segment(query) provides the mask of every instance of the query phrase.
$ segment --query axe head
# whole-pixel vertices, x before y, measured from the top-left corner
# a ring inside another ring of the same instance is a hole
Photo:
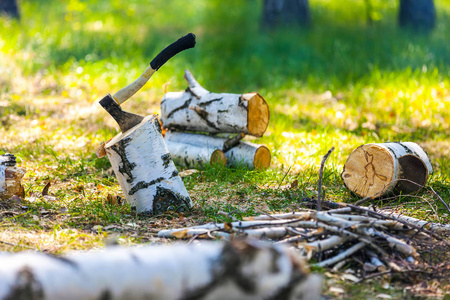
[[[125,132],[140,123],[145,117],[138,115],[134,114],[124,111],[120,107],[110,94],[108,94],[99,102],[102,107],[113,117],[118,124],[122,132]]]

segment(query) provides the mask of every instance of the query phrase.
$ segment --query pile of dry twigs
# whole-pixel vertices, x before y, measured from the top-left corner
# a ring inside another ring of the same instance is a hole
[[[317,211],[317,200],[305,199],[303,203],[309,205],[311,209],[305,209],[296,212],[248,217],[241,222],[230,216],[236,221],[220,224],[212,223],[187,228],[163,230],[158,233],[159,237],[194,239],[200,238],[217,239],[230,239],[242,237],[250,237],[269,240],[275,243],[289,245],[311,262],[314,266],[337,269],[346,268],[356,269],[355,276],[361,280],[382,275],[395,273],[402,275],[406,278],[450,278],[450,264],[445,257],[450,249],[450,244],[444,236],[450,234],[450,225],[435,224],[408,217],[350,204],[321,201],[321,211]]]

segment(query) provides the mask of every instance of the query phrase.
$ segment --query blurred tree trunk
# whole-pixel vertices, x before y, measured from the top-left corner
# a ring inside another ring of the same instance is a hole
[[[310,18],[309,5],[308,0],[264,0],[263,8],[262,25],[265,28],[273,28],[279,26],[288,26],[295,25],[306,26],[310,24]]]
[[[434,28],[436,19],[436,12],[434,2],[433,0],[400,0],[399,19],[399,23],[401,27],[409,27],[415,29],[430,30]]]
[[[0,15],[3,14],[5,14],[18,19],[20,17],[16,0],[0,0]]]

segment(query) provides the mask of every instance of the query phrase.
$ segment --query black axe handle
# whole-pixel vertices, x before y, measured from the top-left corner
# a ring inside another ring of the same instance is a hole
[[[193,33],[189,33],[168,46],[157,55],[150,63],[151,69],[157,70],[163,65],[171,58],[175,55],[180,52],[194,47],[196,43],[196,38]]]

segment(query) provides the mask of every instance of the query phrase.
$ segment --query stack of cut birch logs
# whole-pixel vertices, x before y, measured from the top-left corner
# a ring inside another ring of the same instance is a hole
[[[25,169],[20,167],[16,167],[16,157],[12,154],[7,154],[3,155],[0,155],[0,199],[8,199],[14,196],[18,196],[24,199],[24,194],[25,192],[23,187],[21,184],[21,180],[25,174]]]
[[[266,168],[270,165],[271,154],[267,146],[241,141],[245,135],[261,137],[267,129],[270,117],[269,108],[264,98],[257,93],[232,94],[228,93],[211,93],[199,84],[189,70],[185,70],[185,77],[189,86],[185,91],[165,93],[161,103],[161,119],[164,128],[170,130],[165,133],[165,141],[168,149],[177,164],[188,167],[193,167],[209,163],[217,163],[232,166],[243,165],[251,169],[256,168]],[[234,136],[224,137],[219,137],[220,134],[235,134]],[[190,131],[196,133],[188,133],[184,131]]]

